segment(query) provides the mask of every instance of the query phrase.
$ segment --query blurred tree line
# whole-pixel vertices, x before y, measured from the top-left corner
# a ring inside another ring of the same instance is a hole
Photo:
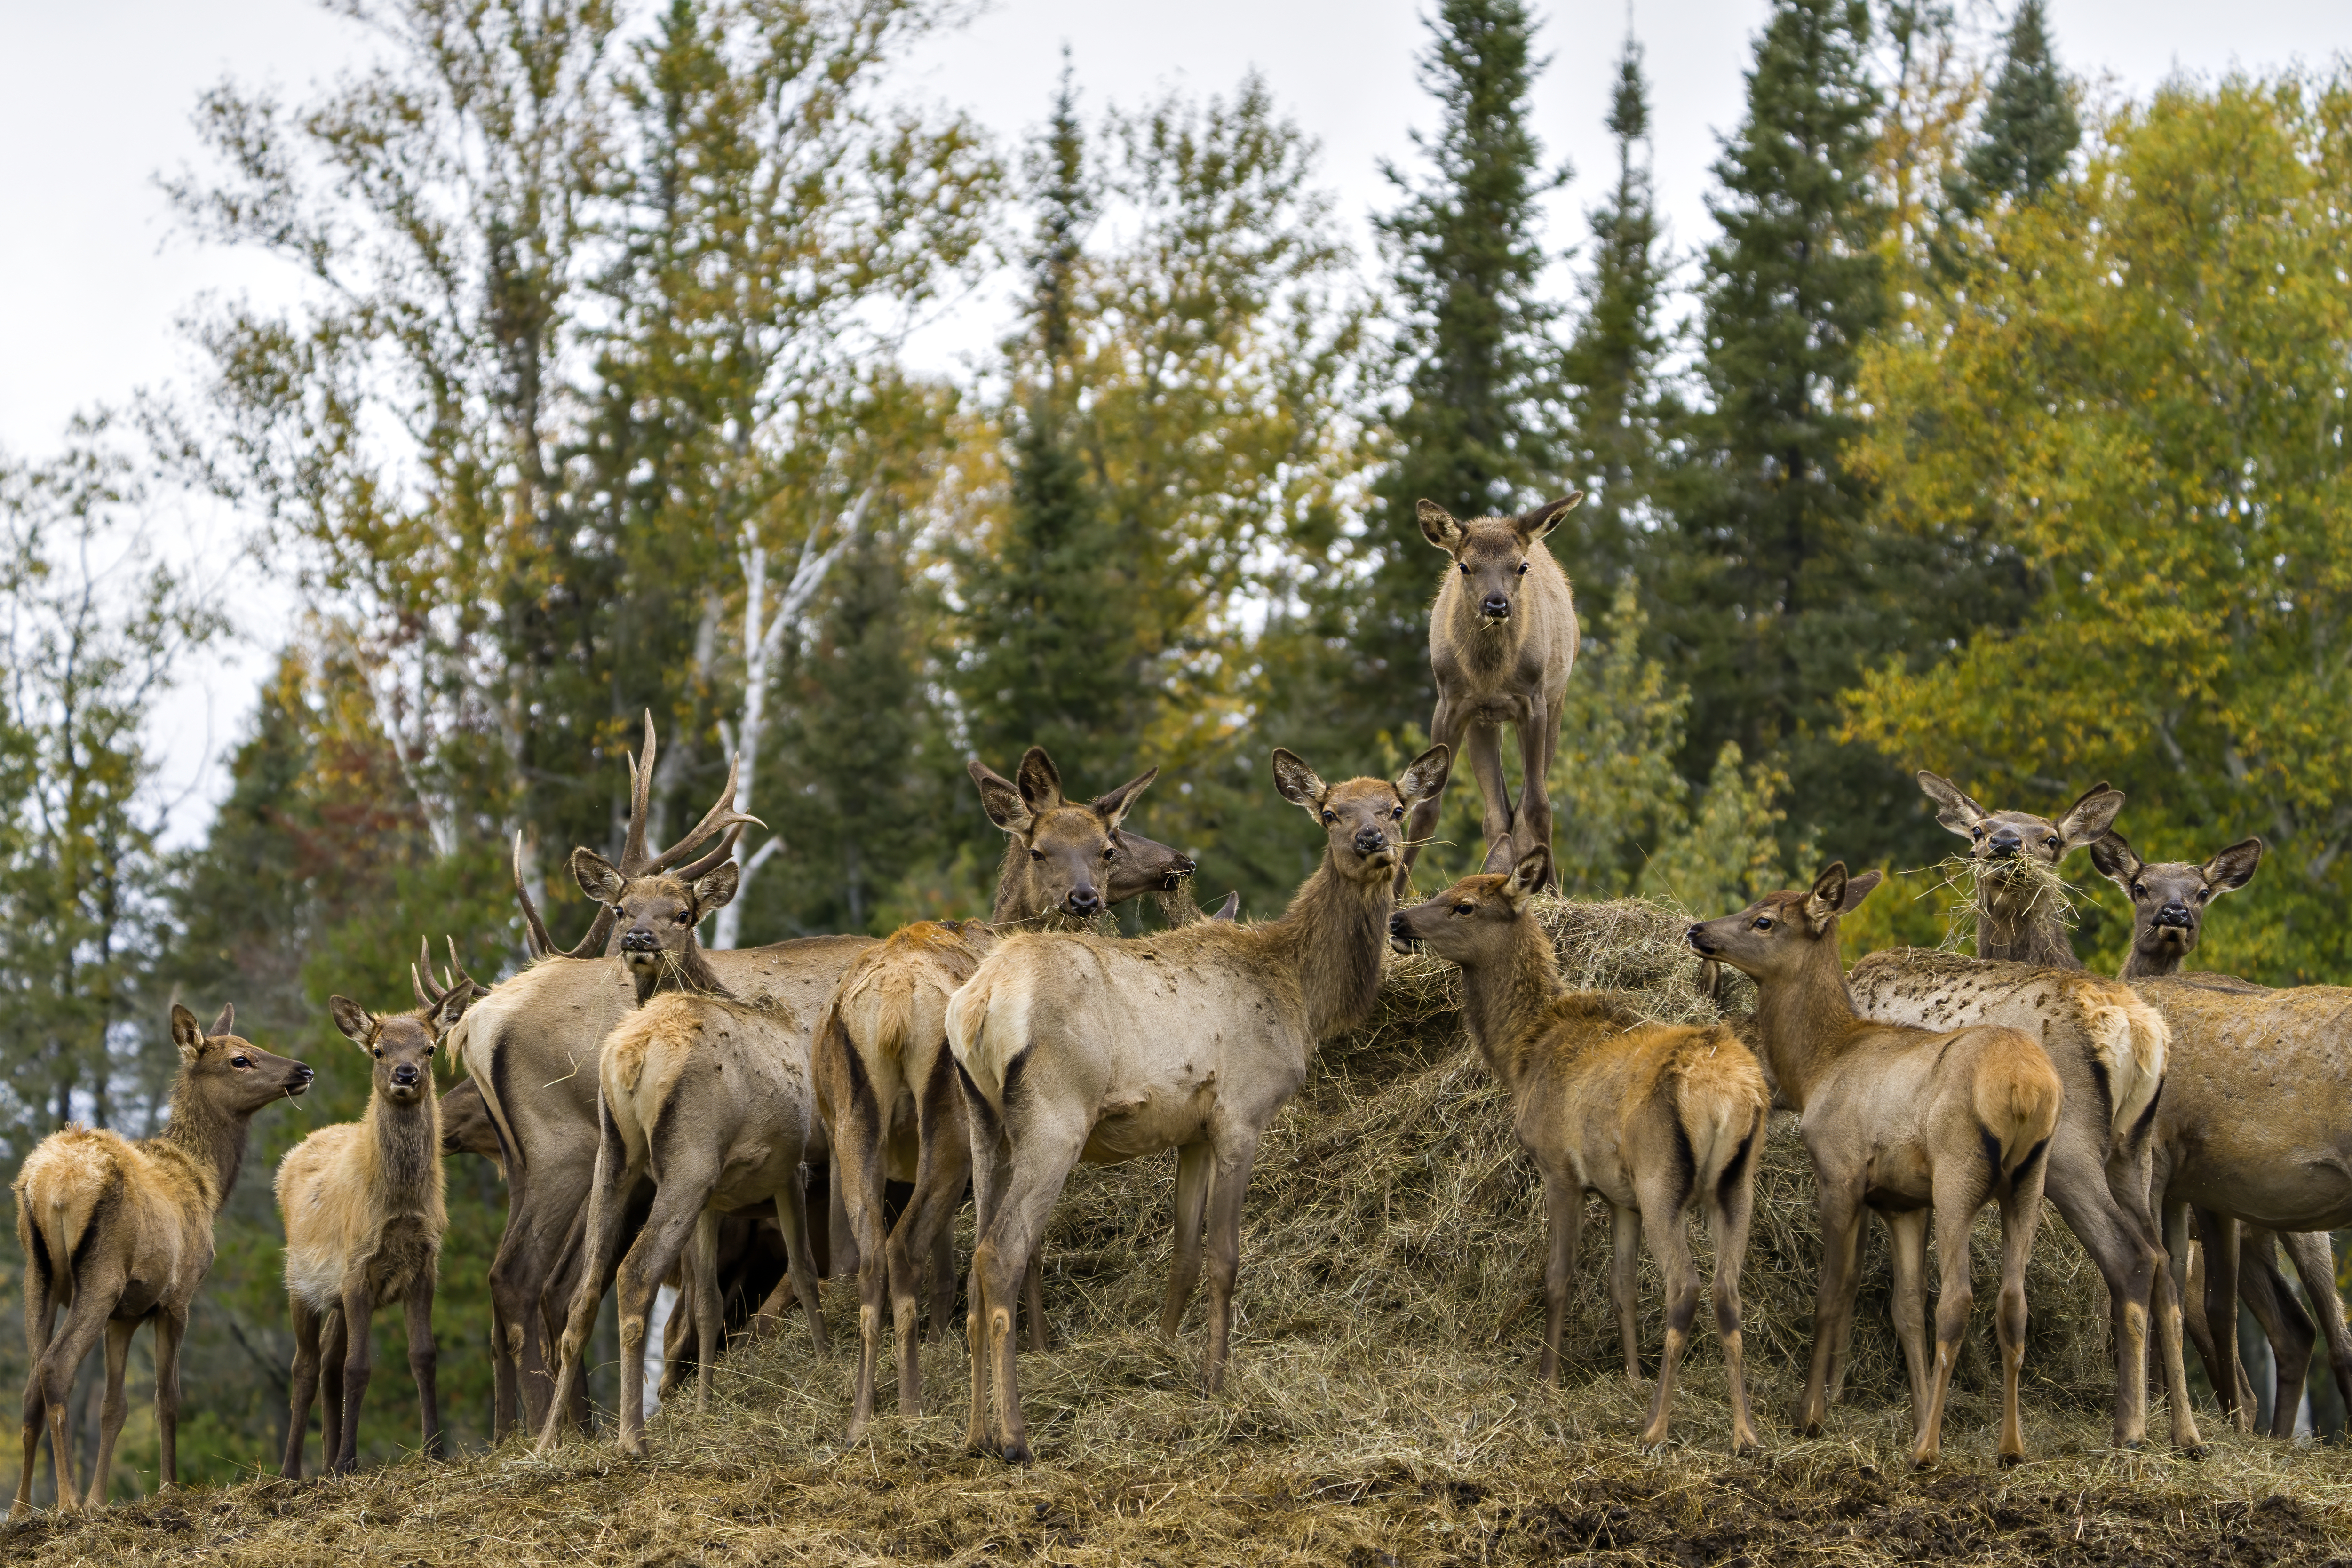
[[[0,920],[8,1157],[68,1116],[146,1131],[169,1079],[162,1013],[173,995],[323,1069],[301,1109],[263,1116],[190,1348],[183,1462],[199,1478],[275,1459],[289,1353],[266,1171],[307,1130],[359,1112],[367,1078],[323,1018],[329,991],[398,1006],[417,937],[448,932],[484,980],[521,962],[509,847],[566,941],[587,911],[556,873],[574,843],[616,850],[643,713],[661,730],[656,837],[694,820],[742,754],[746,889],[706,940],[740,944],[983,910],[999,846],[963,772],[1043,742],[1088,794],[1160,766],[1136,826],[1199,857],[1201,890],[1275,913],[1316,852],[1263,773],[1276,742],[1340,773],[1396,768],[1426,725],[1425,606],[1440,564],[1412,519],[1423,496],[1464,516],[1587,491],[1551,544],[1580,587],[1587,638],[1553,781],[1566,879],[1582,897],[1650,893],[1711,913],[1838,857],[1906,871],[1948,853],[1908,775],[1931,765],[1999,802],[2047,810],[2101,776],[2132,795],[2122,826],[2149,858],[2191,857],[2257,830],[2273,858],[2212,922],[2205,962],[2274,983],[2346,977],[2345,463],[2347,87],[2342,75],[2173,83],[2147,103],[2095,107],[2053,56],[2039,0],[1990,34],[1938,0],[1774,0],[1714,174],[1712,235],[1677,251],[1654,208],[1644,57],[1628,38],[1604,111],[1617,151],[1577,240],[1546,231],[1546,200],[1571,178],[1528,130],[1545,78],[1537,16],[1517,0],[1438,0],[1419,64],[1432,114],[1361,258],[1318,180],[1315,143],[1253,76],[1211,96],[1097,101],[1074,64],[1018,145],[899,95],[894,68],[963,11],[946,0],[555,0],[341,4],[378,41],[377,64],[298,101],[227,81],[195,106],[210,162],[166,182],[182,220],[210,241],[273,257],[309,280],[300,307],[197,304],[198,391],[72,428],[58,457],[0,468],[8,660],[0,718]],[[143,728],[222,626],[227,586],[158,564],[152,497],[193,488],[257,521],[251,562],[299,603],[204,841],[171,853]],[[485,1271],[503,1207],[492,1172],[454,1171],[441,1319],[445,1405],[460,1442],[487,1426]],[[1011,277],[1016,321],[995,353],[956,377],[909,369],[907,335]],[[1940,936],[1928,873],[1854,923],[1870,942]],[[1458,776],[1423,884],[1476,861],[1473,786]],[[376,1380],[367,1440],[385,1451],[410,1431],[400,1378]],[[2089,889],[2085,957],[2120,958],[2122,902]],[[122,1464],[152,1467],[139,1415]]]

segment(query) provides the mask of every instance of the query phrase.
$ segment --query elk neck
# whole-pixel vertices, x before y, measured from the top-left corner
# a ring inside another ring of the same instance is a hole
[[[404,1106],[373,1092],[365,1118],[367,1142],[373,1152],[376,1171],[373,1188],[383,1207],[399,1213],[422,1206],[416,1200],[439,1189],[442,1177],[439,1104],[428,1074],[424,1093],[414,1102]]]
[[[1518,921],[1506,962],[1463,968],[1464,1018],[1487,1065],[1507,1090],[1515,1093],[1535,1041],[1554,1005],[1568,994],[1552,943],[1534,919]]]
[[[171,1092],[169,1121],[150,1146],[180,1154],[196,1181],[209,1210],[216,1215],[235,1185],[247,1151],[251,1113],[239,1116],[214,1105],[192,1081],[184,1068]]]
[[[1874,1026],[1858,1016],[1839,954],[1834,928],[1811,943],[1804,963],[1795,973],[1759,982],[1757,1016],[1764,1054],[1781,1091],[1801,1112],[1822,1074],[1853,1048],[1861,1035]]]
[[[2017,962],[2037,966],[2080,970],[2084,967],[2074,953],[2054,895],[2028,876],[2011,880],[1979,871],[1977,880],[1977,955],[1981,960]]]
[[[1027,908],[1030,900],[1027,852],[1018,838],[1008,835],[1004,855],[1001,863],[990,920],[991,924],[1003,924],[1020,921],[1037,911]]]
[[[1310,1040],[1318,1043],[1349,1028],[1369,1015],[1375,1004],[1393,902],[1392,874],[1355,884],[1339,875],[1328,848],[1316,872],[1300,887],[1281,918],[1249,931],[1271,961],[1294,975],[1306,1014]]]
[[[689,941],[687,946],[675,952],[662,951],[656,964],[646,968],[629,966],[629,973],[635,987],[637,1005],[642,1006],[655,994],[669,991],[731,999],[731,993],[709,963],[698,941]]]

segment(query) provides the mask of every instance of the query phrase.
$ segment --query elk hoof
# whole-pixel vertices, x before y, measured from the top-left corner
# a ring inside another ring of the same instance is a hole
[[[2005,1468],[2018,1466],[2024,1462],[2025,1456],[2021,1453],[2013,1453],[2002,1452],[1997,1456],[1997,1463],[2000,1468]]]
[[[2185,1447],[2181,1450],[2182,1457],[2189,1460],[2202,1462],[2208,1456],[2208,1447],[2200,1442]]]
[[[1007,1463],[1024,1465],[1034,1462],[1034,1454],[1025,1441],[1006,1443],[1003,1447],[1001,1458]]]

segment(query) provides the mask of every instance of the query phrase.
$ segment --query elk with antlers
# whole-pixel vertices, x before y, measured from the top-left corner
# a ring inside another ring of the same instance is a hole
[[[930,1260],[933,1332],[945,1322],[954,1291],[949,1228],[968,1178],[971,1145],[944,1042],[948,1001],[995,944],[1003,928],[1057,912],[1085,920],[1134,896],[1181,888],[1150,842],[1127,834],[1121,825],[1157,768],[1087,804],[1066,799],[1058,772],[1044,748],[1032,747],[1010,782],[975,760],[969,766],[990,819],[1008,836],[992,924],[919,921],[862,955],[845,975],[815,1030],[813,1068],[819,1109],[828,1127],[860,1289],[860,1362],[848,1434],[854,1441],[874,1414],[883,1290],[887,1282],[898,1352],[900,1414],[921,1411],[917,1324],[918,1259]],[[1042,1285],[1034,1255],[1024,1282],[1031,1347],[1044,1349]],[[885,1178],[912,1183],[913,1191],[885,1238]]]
[[[191,1304],[214,1258],[214,1222],[240,1173],[252,1116],[269,1104],[303,1094],[314,1076],[308,1065],[261,1050],[233,1033],[234,1007],[225,1006],[208,1032],[184,1006],[173,1005],[170,1030],[181,1061],[164,1130],[136,1142],[110,1131],[71,1124],[40,1142],[14,1182],[18,1238],[25,1260],[25,1314],[30,1365],[23,1410],[23,1459],[11,1518],[29,1510],[37,1446],[45,1426],[50,1437],[58,1509],[69,1512],[83,1501],[73,1482],[68,1400],[80,1363],[104,1335],[106,1380],[98,1456],[86,1503],[102,1506],[117,1439],[127,1413],[126,1365],[131,1337],[142,1323],[154,1323],[155,1398],[163,1486],[176,1487],[176,1423],[180,1405],[179,1354]]]
[[[1533,846],[1551,849],[1552,815],[1546,782],[1557,749],[1567,684],[1579,645],[1579,625],[1568,580],[1541,542],[1584,499],[1580,491],[1507,518],[1484,517],[1460,522],[1432,500],[1418,502],[1418,521],[1426,540],[1452,558],[1430,615],[1429,645],[1437,700],[1429,730],[1433,743],[1467,757],[1482,796],[1486,871],[1507,870]],[[1440,816],[1442,791],[1415,807],[1396,878],[1396,896],[1406,895],[1412,861]],[[1500,727],[1516,728],[1522,763],[1522,796],[1515,807],[1504,773]]]
[[[443,1451],[436,1388],[436,1351],[431,1319],[441,1238],[446,1228],[439,1109],[432,1082],[435,1051],[478,992],[458,963],[452,939],[448,984],[433,987],[428,951],[410,971],[420,1005],[409,1014],[376,1015],[340,994],[330,997],[330,1013],[339,1031],[373,1059],[371,1095],[363,1120],[319,1129],[289,1152],[278,1166],[275,1190],[286,1236],[285,1275],[296,1342],[284,1475],[299,1478],[310,1405],[326,1367],[321,1469],[347,1473],[356,1465],[359,1418],[373,1368],[372,1319],[377,1306],[404,1302],[410,1368],[419,1396],[423,1453],[437,1459]]]
[[[972,1394],[967,1444],[1020,1461],[1030,1455],[1014,1373],[1013,1294],[1063,1184],[1076,1163],[1108,1163],[1177,1150],[1175,1256],[1160,1329],[1172,1337],[1201,1268],[1205,1231],[1212,1319],[1204,1382],[1214,1391],[1226,1364],[1242,1207],[1256,1148],[1266,1126],[1303,1082],[1317,1046],[1367,1014],[1377,993],[1406,812],[1441,788],[1451,754],[1440,745],[1418,756],[1395,784],[1364,777],[1328,786],[1298,757],[1277,748],[1272,758],[1277,790],[1316,819],[1327,837],[1321,862],[1277,921],[1245,926],[1210,921],[1126,942],[1083,934],[1023,933],[1001,941],[949,1005],[948,1033],[970,1128],[978,1232],[967,1293]],[[991,1445],[987,1392],[992,1380],[997,1415]]]
[[[1819,1185],[1824,1256],[1815,1321],[1815,1347],[1796,1424],[1808,1437],[1822,1429],[1833,1365],[1848,1344],[1864,1215],[1874,1210],[1887,1225],[1894,1250],[1893,1310],[1908,1364],[1915,1410],[1914,1465],[1927,1467],[1938,1458],[1943,1407],[1972,1303],[1968,1237],[1974,1215],[1990,1201],[2000,1205],[2003,1252],[1996,1321],[2004,1379],[1999,1458],[2014,1464],[2025,1454],[2018,1401],[2027,1314],[2023,1276],[2041,1208],[2046,1152],[2056,1131],[2063,1091],[2056,1069],[2028,1033],[1984,1025],[1944,1033],[1868,1021],[1855,1014],[1838,952],[1837,925],[1881,880],[1875,870],[1850,879],[1843,863],[1832,863],[1806,891],[1779,891],[1738,913],[1691,926],[1687,940],[1703,957],[1728,963],[1758,981],[1758,1035],[1780,1092],[1799,1112]],[[1933,1363],[1926,1352],[1923,1262],[1931,1213],[1941,1265]]]
[[[1674,1026],[1645,1020],[1609,995],[1567,990],[1553,944],[1528,907],[1548,878],[1548,851],[1538,846],[1507,874],[1476,875],[1391,918],[1391,932],[1400,950],[1425,949],[1464,969],[1464,1017],[1486,1061],[1511,1098],[1515,1133],[1540,1168],[1550,1231],[1541,1381],[1554,1380],[1587,1192],[1597,1192],[1611,1205],[1613,1247],[1610,1280],[1629,1379],[1639,1382],[1637,1250],[1645,1229],[1668,1289],[1668,1323],[1656,1390],[1639,1441],[1650,1447],[1664,1442],[1676,1370],[1697,1310],[1699,1288],[1685,1226],[1686,1211],[1706,1204],[1716,1240],[1715,1310],[1731,1394],[1733,1449],[1748,1453],[1757,1447],[1744,1382],[1738,1284],[1752,1205],[1753,1155],[1762,1137],[1770,1098],[1756,1059],[1727,1026]]]

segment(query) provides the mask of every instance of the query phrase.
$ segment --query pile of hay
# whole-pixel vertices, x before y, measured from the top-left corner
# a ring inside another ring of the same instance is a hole
[[[2108,1452],[2106,1311],[2095,1272],[2053,1215],[2032,1259],[2025,1422],[2034,1462],[2007,1472],[1994,1468],[1990,1234],[1977,1237],[1979,1309],[1946,1428],[1946,1465],[1926,1478],[1908,1475],[1909,1403],[1885,1309],[1884,1236],[1874,1237],[1847,1394],[1822,1440],[1799,1441],[1786,1425],[1809,1349],[1817,1251],[1811,1175],[1790,1117],[1777,1118],[1761,1168],[1746,1291],[1749,1374],[1765,1454],[1732,1459],[1723,1375],[1704,1310],[1667,1450],[1644,1456],[1632,1443],[1648,1393],[1624,1379],[1603,1284],[1606,1219],[1591,1215],[1560,1388],[1537,1385],[1542,1235],[1534,1173],[1509,1134],[1504,1100],[1462,1035],[1450,965],[1396,958],[1377,1017],[1332,1048],[1266,1141],[1249,1197],[1232,1370],[1219,1396],[1200,1394],[1201,1307],[1172,1346],[1154,1332],[1169,1257],[1171,1158],[1074,1174],[1048,1234],[1045,1291],[1056,1347],[1020,1360],[1035,1466],[1022,1470],[961,1454],[968,1372],[960,1324],[922,1353],[929,1416],[897,1418],[886,1359],[881,1419],[856,1447],[842,1444],[856,1333],[854,1288],[827,1288],[834,1357],[816,1363],[796,1319],[777,1343],[736,1351],[707,1414],[682,1399],[656,1417],[650,1462],[577,1441],[543,1463],[515,1446],[446,1466],[405,1465],[312,1486],[270,1481],[121,1509],[89,1525],[40,1523],[0,1536],[0,1555],[44,1562],[437,1564],[931,1562],[1444,1563],[1543,1563],[1587,1552],[1643,1563],[1894,1562],[1933,1556],[2165,1563],[2325,1561],[2352,1529],[2352,1457],[2218,1432],[2208,1460]],[[1542,906],[1572,980],[1633,993],[1662,1019],[1713,1018],[1675,910],[1648,903]],[[1655,1277],[1645,1262],[1644,1367],[1662,1340]]]

